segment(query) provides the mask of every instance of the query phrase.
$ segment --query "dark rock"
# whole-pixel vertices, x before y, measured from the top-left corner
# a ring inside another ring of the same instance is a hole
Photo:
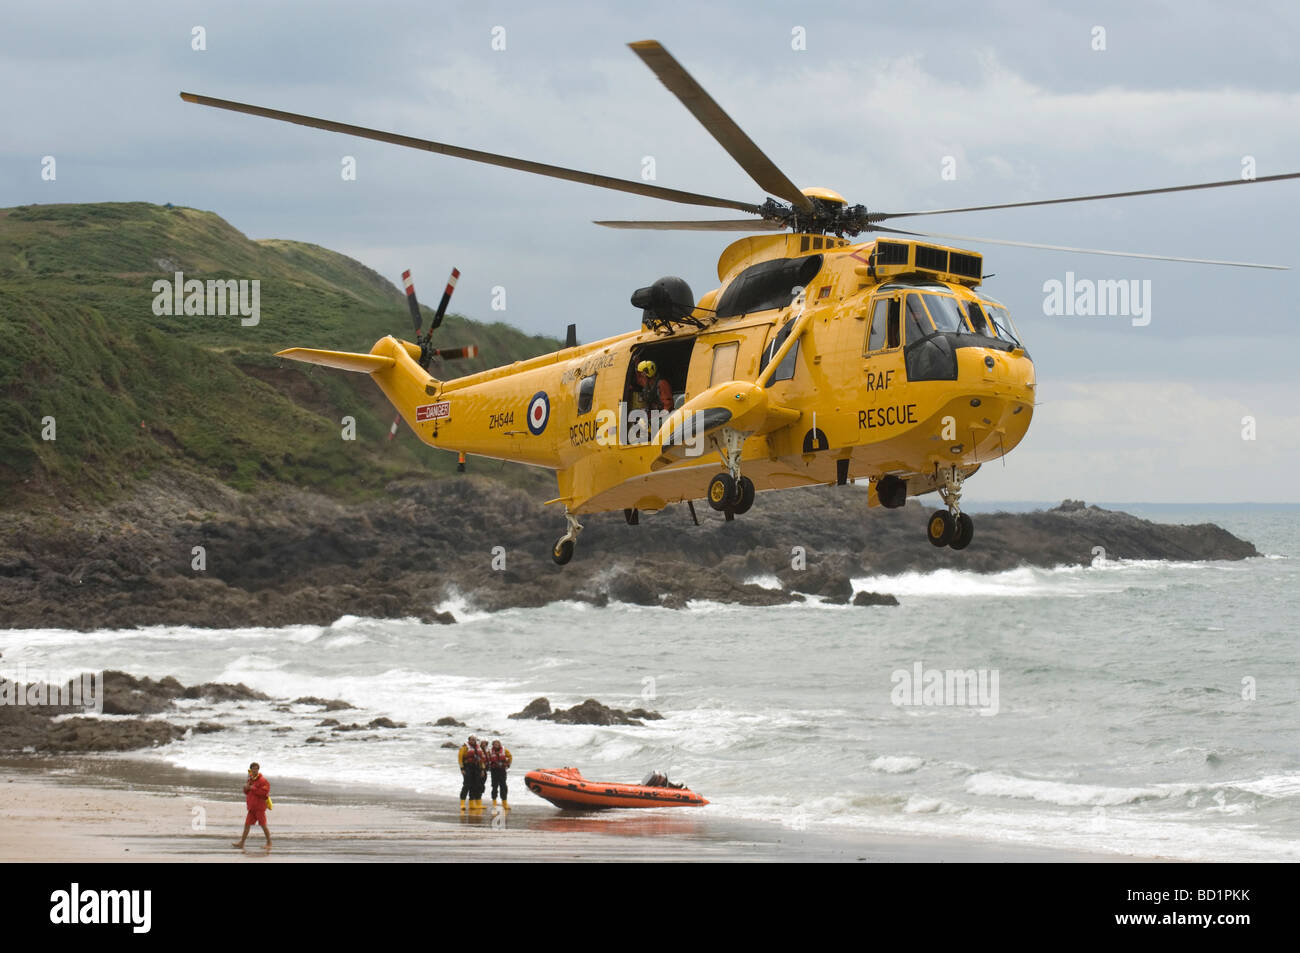
[[[620,573],[608,582],[607,594],[610,600],[641,606],[656,606],[660,604],[660,592],[638,573]]]
[[[128,715],[154,714],[173,708],[172,700],[181,695],[184,689],[172,678],[168,685],[146,678],[138,679],[126,673],[106,670],[103,674],[103,714]]]
[[[333,711],[351,709],[355,707],[346,701],[335,699],[326,699],[313,696],[296,698],[292,704],[297,704],[312,705],[321,707],[327,711]]]
[[[328,718],[316,723],[315,727],[335,727],[341,724],[337,719]]]
[[[798,570],[787,567],[777,573],[782,584],[788,588],[804,594],[822,596],[825,602],[842,604],[849,602],[853,595],[852,578],[863,574],[861,564],[853,557],[843,554],[809,554],[805,557],[807,561],[806,569]]]
[[[460,746],[457,742],[453,741],[447,741],[442,743],[440,747],[444,749],[449,749],[458,750]]]
[[[184,730],[161,720],[149,719],[112,720],[80,717],[72,717],[51,726],[46,733],[43,745],[35,746],[38,751],[61,752],[128,751],[165,744],[184,737]]]
[[[519,712],[506,716],[511,719],[548,719],[552,714],[552,709],[548,699],[543,696],[532,701]]]
[[[852,604],[855,606],[870,606],[874,605],[895,606],[899,604],[897,598],[891,594],[884,594],[872,592],[861,591],[854,596]]]
[[[638,709],[631,713],[606,706],[594,699],[589,699],[569,709],[552,711],[548,699],[540,698],[533,701],[521,711],[507,716],[512,719],[524,719],[547,720],[565,724],[618,725],[642,726],[642,719],[656,720],[663,717],[657,713]]]
[[[370,721],[366,727],[372,729],[380,728],[395,729],[403,728],[407,727],[406,723],[394,722],[390,719],[386,717],[380,717]]]
[[[435,727],[466,727],[466,724],[458,720],[451,716],[446,716],[438,719],[434,724]]]
[[[425,613],[420,616],[421,621],[427,624],[454,624],[458,621],[453,614],[448,611],[441,612]]]
[[[183,696],[188,699],[195,699],[200,698],[216,702],[242,701],[253,700],[269,700],[270,696],[260,692],[254,691],[241,683],[233,685],[224,683],[206,683],[184,689]]]
[[[194,734],[204,734],[220,732],[227,730],[225,726],[212,722],[202,721],[192,727]]]

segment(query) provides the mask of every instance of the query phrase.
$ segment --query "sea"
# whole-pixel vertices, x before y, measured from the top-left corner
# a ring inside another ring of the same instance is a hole
[[[274,697],[270,702],[184,702],[176,723],[218,722],[228,729],[127,756],[238,776],[252,759],[270,776],[454,800],[460,785],[454,749],[469,731],[501,739],[514,753],[512,802],[537,801],[521,784],[527,769],[575,766],[592,779],[636,782],[654,769],[708,797],[707,815],[803,830],[969,840],[1125,856],[1214,861],[1300,861],[1300,650],[1300,505],[1112,505],[1160,522],[1218,524],[1254,543],[1264,556],[1240,562],[1117,561],[982,574],[949,569],[854,579],[854,589],[893,593],[898,607],[805,604],[757,608],[695,602],[683,610],[565,603],[487,614],[455,597],[440,607],[456,614],[457,625],[344,617],[327,626],[215,629],[170,626],[101,631],[11,630],[0,632],[4,668],[62,672],[113,669],[184,682],[239,682]],[[507,717],[542,695],[557,709],[593,698],[613,707],[650,709],[664,716],[640,726],[575,726]],[[349,725],[386,717],[407,727],[340,732],[318,724],[328,716]],[[329,712],[290,700],[306,696],[345,699],[357,710]],[[433,727],[445,715],[466,723],[467,730]]]

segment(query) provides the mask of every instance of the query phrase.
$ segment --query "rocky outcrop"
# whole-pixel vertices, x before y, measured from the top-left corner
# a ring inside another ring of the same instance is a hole
[[[548,698],[542,697],[534,700],[519,712],[509,715],[509,719],[524,719],[545,720],[563,724],[602,725],[620,725],[643,726],[646,720],[660,720],[664,717],[657,712],[638,708],[626,711],[609,707],[594,699],[589,699],[568,709],[552,710]]]
[[[295,699],[292,704],[314,705],[322,708],[326,711],[346,710],[355,707],[346,701],[335,699],[325,699],[313,696],[307,696]]]
[[[271,698],[242,684],[208,683],[187,687],[171,676],[157,680],[135,677],[120,671],[104,671],[98,690],[104,715],[129,716],[110,718],[92,717],[94,682],[83,682],[82,705],[51,704],[61,698],[54,689],[6,682],[1,686],[7,703],[0,705],[0,752],[87,752],[128,751],[169,743],[192,734],[207,734],[227,730],[225,725],[205,720],[189,726],[175,725],[164,719],[147,717],[178,711],[177,700],[202,699],[213,703],[256,700],[267,701]],[[405,726],[380,717],[359,728],[391,728]],[[20,692],[27,704],[11,704]]]
[[[750,512],[730,522],[701,505],[698,527],[679,504],[627,526],[621,514],[588,514],[573,562],[561,568],[548,555],[561,527],[554,512],[526,492],[471,473],[434,482],[390,483],[380,499],[345,504],[305,490],[278,488],[254,497],[171,472],[136,488],[134,496],[90,512],[0,513],[0,628],[57,627],[85,629],[161,624],[214,627],[328,624],[344,615],[419,618],[433,625],[455,622],[438,604],[456,596],[485,611],[546,605],[557,600],[681,608],[696,600],[758,606],[785,604],[810,596],[843,604],[852,598],[851,577],[949,568],[989,572],[1029,565],[1089,564],[1099,546],[1109,559],[1235,560],[1259,555],[1252,545],[1213,525],[1183,526],[1156,523],[1072,501],[1054,509],[1029,513],[975,514],[975,539],[966,550],[936,549],[924,539],[925,518],[935,504],[912,501],[900,510],[868,509],[864,486],[816,487],[761,495]],[[748,583],[754,576],[776,576],[781,588],[770,589]],[[194,569],[195,546],[204,547],[204,567]]]
[[[250,700],[268,700],[269,696],[252,690],[242,684],[208,683],[187,687],[171,676],[155,681],[147,677],[138,679],[126,673],[115,671],[108,671],[103,674],[103,713],[113,715],[130,715],[153,714],[172,709],[174,699],[203,699],[215,702]]]
[[[883,594],[865,591],[857,592],[852,601],[852,605],[857,606],[897,606],[899,603],[897,598],[890,594]]]

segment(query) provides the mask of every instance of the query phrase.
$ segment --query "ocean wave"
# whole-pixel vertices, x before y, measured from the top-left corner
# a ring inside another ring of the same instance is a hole
[[[965,790],[973,795],[1031,800],[1069,807],[1084,806],[1112,806],[1185,796],[1207,788],[1201,784],[1165,784],[1136,787],[1113,787],[1024,778],[992,772],[983,772],[968,778]]]
[[[1285,798],[1300,796],[1300,774],[1294,773],[1281,775],[1269,775],[1253,780],[1222,782],[1222,786],[1236,789],[1270,799]]]
[[[912,756],[879,756],[870,763],[870,769],[888,774],[900,774],[909,773],[919,770],[925,763],[923,758]]]
[[[910,797],[902,809],[904,814],[955,814],[964,812],[966,808],[938,798],[915,795]]]

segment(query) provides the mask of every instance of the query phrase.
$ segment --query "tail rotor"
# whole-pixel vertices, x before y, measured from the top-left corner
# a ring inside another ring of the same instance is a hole
[[[453,348],[434,348],[431,343],[433,332],[439,328],[444,318],[452,295],[460,277],[458,268],[453,268],[434,316],[426,332],[421,336],[423,319],[410,270],[404,271],[402,275],[409,311],[413,323],[415,342],[420,348],[419,364],[425,371],[429,371],[434,360],[442,361],[466,359],[478,356],[480,350],[476,344]],[[390,440],[397,436],[401,420],[399,413],[394,419],[389,435]]]

